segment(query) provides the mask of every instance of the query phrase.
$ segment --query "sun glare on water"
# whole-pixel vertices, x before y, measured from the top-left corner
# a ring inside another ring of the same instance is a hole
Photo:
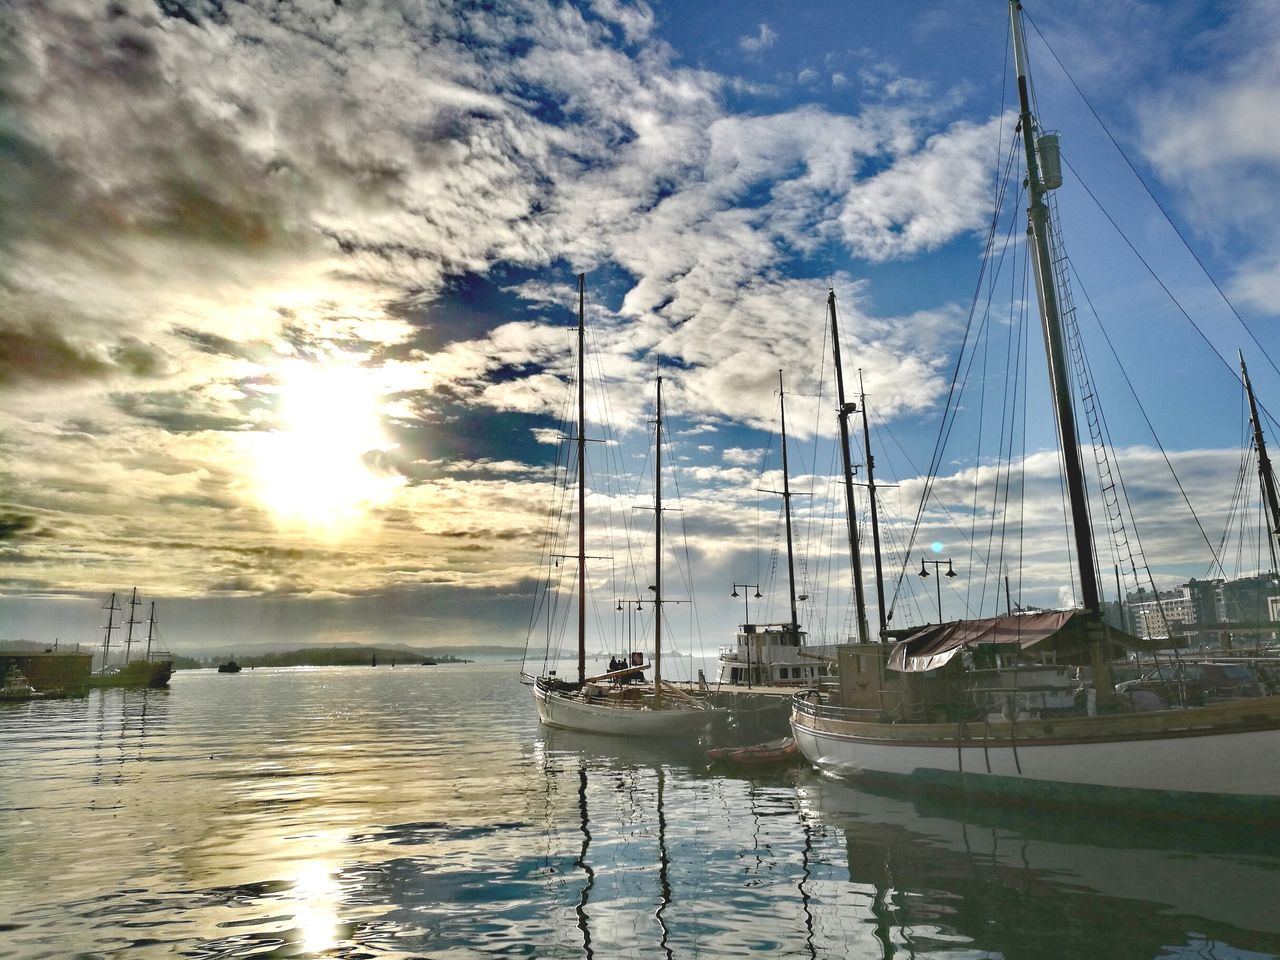
[[[402,477],[372,470],[367,459],[371,453],[390,449],[381,414],[382,399],[374,371],[346,360],[317,363],[290,360],[280,372],[276,430],[256,437],[259,497],[280,523],[329,536],[341,536],[366,522],[370,510],[387,502],[404,482]]]

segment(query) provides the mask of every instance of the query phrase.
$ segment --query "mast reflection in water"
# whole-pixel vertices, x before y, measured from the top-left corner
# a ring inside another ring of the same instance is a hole
[[[579,769],[579,808],[581,819],[581,829],[583,836],[581,849],[576,865],[584,872],[585,880],[581,892],[581,898],[577,907],[578,926],[582,934],[584,955],[589,958],[594,956],[591,946],[591,940],[587,912],[587,905],[595,877],[594,872],[587,860],[587,856],[591,840],[587,800],[587,774],[585,766]]]
[[[644,958],[775,957],[1280,957],[1280,840],[1272,834],[986,810],[880,794],[825,780],[804,768],[730,776],[709,772],[701,744],[651,744],[540,730],[532,706],[512,719],[511,705],[529,701],[510,669],[474,665],[467,668],[260,670],[230,686],[211,673],[177,673],[169,691],[95,691],[87,698],[0,707],[0,956],[242,957],[252,956]]]

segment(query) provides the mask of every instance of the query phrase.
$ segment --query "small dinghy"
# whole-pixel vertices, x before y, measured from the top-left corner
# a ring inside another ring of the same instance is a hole
[[[778,763],[788,761],[797,755],[798,749],[793,737],[785,737],[756,745],[716,748],[707,751],[707,755],[712,761],[756,765]]]

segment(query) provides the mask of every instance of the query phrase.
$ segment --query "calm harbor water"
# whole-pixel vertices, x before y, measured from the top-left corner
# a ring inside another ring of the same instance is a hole
[[[0,957],[707,957],[997,957],[1280,958],[1280,839],[1255,832],[976,809],[865,792],[798,769],[747,776],[708,769],[698,744],[638,744],[543,731],[514,665],[178,672],[169,691],[98,691],[83,699],[0,706]]]

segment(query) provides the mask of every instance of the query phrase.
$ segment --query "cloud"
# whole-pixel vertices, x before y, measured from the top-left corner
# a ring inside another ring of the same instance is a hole
[[[893,259],[937,248],[963,231],[974,229],[990,206],[989,184],[983,182],[982,172],[989,166],[1002,120],[996,118],[984,124],[956,123],[947,133],[932,136],[922,149],[868,180],[851,187],[839,213],[840,228],[847,243],[861,255],[872,261]]]
[[[741,49],[752,55],[757,55],[773,47],[779,39],[778,33],[765,23],[759,23],[756,34],[739,37],[738,44]]]
[[[1181,203],[1201,229],[1222,243],[1229,236],[1249,236],[1260,250],[1273,249],[1280,241],[1280,200],[1272,186],[1280,179],[1280,143],[1261,119],[1280,95],[1280,17],[1273,3],[1255,2],[1236,7],[1227,23],[1205,42],[1216,48],[1215,67],[1187,73],[1160,92],[1149,91],[1143,96],[1140,115],[1142,146],[1161,177],[1177,186]],[[1253,253],[1239,258],[1229,292],[1242,303],[1273,314],[1280,287],[1280,259],[1269,253]],[[1240,196],[1251,197],[1250,204],[1239,204]]]
[[[662,359],[671,415],[694,422],[688,433],[775,427],[777,370],[784,369],[796,437],[830,429],[832,398],[818,396],[819,372],[828,361],[824,296],[831,281],[841,294],[847,367],[862,366],[884,420],[930,408],[956,315],[945,303],[901,318],[878,313],[865,286],[824,265],[830,250],[878,261],[908,258],[966,236],[984,223],[989,123],[940,120],[936,106],[907,87],[852,116],[810,105],[735,114],[732,79],[686,65],[655,33],[655,14],[646,4],[597,0],[586,7],[532,2],[497,8],[440,3],[286,7],[264,0],[167,14],[148,0],[4,5],[0,185],[0,428],[13,516],[32,519],[9,540],[31,577],[54,590],[101,591],[144,576],[163,597],[258,591],[272,597],[368,596],[385,584],[410,591],[446,581],[466,590],[503,590],[528,580],[549,492],[544,467],[575,360],[559,271],[596,270],[610,285],[591,309],[590,365],[611,385],[610,404],[593,395],[590,417],[642,438],[651,414],[653,370]],[[253,448],[281,428],[282,370],[290,361],[323,364],[340,355],[369,374],[400,448],[369,440],[359,462],[404,483],[347,538],[317,547],[264,511]],[[749,465],[689,463],[687,476],[753,497]],[[779,36],[764,23],[741,49],[761,55]],[[740,518],[727,508],[704,521],[706,531],[730,529]],[[707,535],[700,548],[709,556],[734,552]],[[467,301],[465,320],[442,307]],[[473,288],[504,295],[469,302]]]
[[[95,344],[77,344],[46,324],[35,324],[26,328],[0,329],[0,386],[10,385],[19,380],[56,382],[89,377],[102,377],[115,368],[110,359],[101,355]]]
[[[641,2],[630,4],[614,0],[592,0],[591,7],[594,13],[602,19],[618,24],[623,30],[626,41],[634,43],[643,40],[649,36],[655,24],[655,19],[652,9],[645,3]]]
[[[746,449],[735,447],[730,447],[722,451],[721,456],[724,461],[736,466],[759,466],[765,451],[761,449]]]

